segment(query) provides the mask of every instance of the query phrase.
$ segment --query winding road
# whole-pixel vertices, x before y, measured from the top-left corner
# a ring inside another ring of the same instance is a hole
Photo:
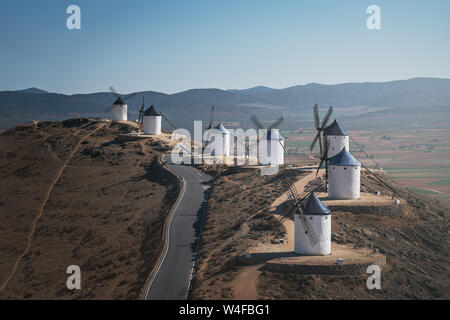
[[[170,157],[166,155],[163,159],[167,168],[183,179],[183,188],[181,192],[179,200],[176,204],[169,222],[166,240],[168,242],[162,257],[147,288],[145,298],[147,300],[186,300],[188,295],[197,251],[204,218],[211,177],[188,165],[176,165],[170,162]]]

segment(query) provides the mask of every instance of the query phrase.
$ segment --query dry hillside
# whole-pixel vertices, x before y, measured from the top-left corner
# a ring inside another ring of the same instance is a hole
[[[388,269],[382,273],[382,290],[368,291],[365,285],[368,275],[343,276],[321,275],[299,275],[291,273],[275,273],[259,269],[253,286],[258,299],[442,299],[450,297],[448,272],[449,266],[449,226],[448,213],[437,201],[408,191],[397,186],[385,176],[384,181],[398,190],[402,199],[408,200],[399,207],[382,207],[350,208],[342,207],[333,212],[332,240],[340,244],[350,244],[356,247],[377,248],[387,256]],[[195,299],[216,299],[236,297],[236,290],[245,290],[250,284],[237,284],[236,277],[244,270],[236,258],[262,238],[276,237],[278,226],[276,221],[264,214],[269,208],[274,198],[280,194],[279,177],[262,177],[257,170],[224,170],[215,181],[208,206],[207,217],[195,276],[194,289],[191,296]],[[373,177],[362,174],[362,191],[369,192],[381,191],[385,195],[389,191]],[[306,188],[313,188],[319,181],[314,181]]]
[[[0,174],[2,182],[0,192],[0,299],[136,299],[162,248],[162,231],[165,218],[177,195],[179,186],[176,178],[162,168],[156,160],[169,146],[158,141],[146,140],[124,142],[117,138],[120,133],[126,133],[135,129],[135,123],[106,122],[99,120],[77,119],[58,122],[39,122],[18,126],[0,134]],[[77,265],[81,268],[82,290],[69,291],[66,287],[66,268],[70,265]]]

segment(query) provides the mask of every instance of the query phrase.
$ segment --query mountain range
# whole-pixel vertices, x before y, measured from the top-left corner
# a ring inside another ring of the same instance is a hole
[[[282,114],[295,116],[301,116],[307,109],[309,113],[312,106],[317,103],[324,108],[332,105],[338,110],[357,110],[361,108],[367,111],[381,109],[385,112],[401,113],[407,111],[417,113],[428,112],[432,109],[450,111],[450,79],[430,78],[411,78],[413,79],[384,82],[349,83],[330,85],[313,83],[278,89],[261,86],[243,90],[193,89],[173,94],[169,94],[153,91],[138,92],[127,101],[129,107],[130,119],[135,119],[144,98],[146,108],[153,104],[178,125],[195,120],[208,120],[210,107],[215,104],[216,118],[222,121],[236,121],[242,119],[248,119],[251,114],[256,113],[262,118],[272,119],[276,115]],[[13,91],[0,91],[0,127],[7,128],[17,123],[31,119],[46,120],[62,119],[72,117],[107,117],[106,109],[114,102],[115,98],[110,92],[68,95],[48,92],[34,87],[28,89]]]

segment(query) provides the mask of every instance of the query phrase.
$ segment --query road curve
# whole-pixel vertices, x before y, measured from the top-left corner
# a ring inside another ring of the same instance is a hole
[[[158,265],[154,275],[150,282],[145,295],[145,300],[186,300],[188,293],[197,250],[204,217],[208,193],[209,185],[212,178],[189,165],[176,165],[170,162],[170,157],[164,156],[165,166],[184,179],[184,187],[181,191],[181,198],[176,207],[170,220],[168,228],[168,244],[159,265]]]

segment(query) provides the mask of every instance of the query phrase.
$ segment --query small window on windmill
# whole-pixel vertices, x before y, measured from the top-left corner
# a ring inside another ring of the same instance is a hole
[[[347,167],[344,167],[344,170],[347,170]]]
[[[313,217],[310,217],[310,220],[313,220]]]

